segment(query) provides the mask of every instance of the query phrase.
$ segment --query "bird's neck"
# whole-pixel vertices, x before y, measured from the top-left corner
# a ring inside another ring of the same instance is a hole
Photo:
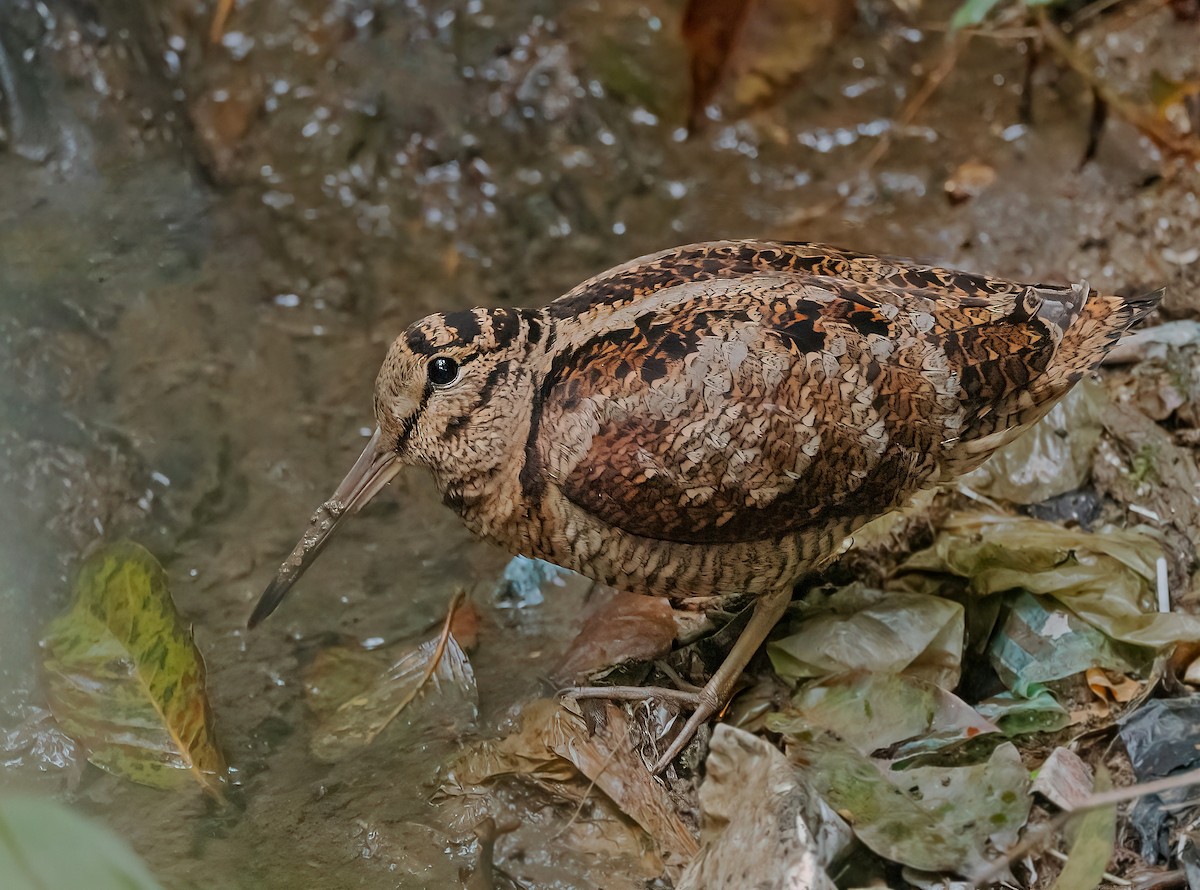
[[[518,527],[523,514],[520,474],[525,458],[535,384],[533,371],[526,366],[515,368],[507,380],[497,386],[487,404],[479,407],[472,416],[444,438],[429,465],[445,503],[457,512],[472,530],[483,537],[506,546],[518,546],[521,532]]]

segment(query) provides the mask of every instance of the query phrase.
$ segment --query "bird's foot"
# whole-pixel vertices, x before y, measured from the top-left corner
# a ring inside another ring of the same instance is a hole
[[[716,677],[697,692],[663,687],[633,686],[600,686],[569,688],[562,693],[578,698],[603,698],[612,700],[633,701],[662,700],[674,702],[693,710],[692,715],[651,769],[652,775],[662,772],[687,745],[701,726],[721,711],[726,693],[715,686]]]
[[[657,699],[677,702],[694,711],[650,770],[655,774],[661,772],[685,749],[702,725],[720,713],[732,694],[739,675],[775,624],[782,616],[790,601],[791,592],[789,588],[764,595],[756,603],[750,620],[724,662],[703,688],[697,691],[655,687],[622,686],[602,687],[582,687],[566,691],[574,696],[638,701]]]
[[[573,687],[563,690],[562,694],[580,698],[602,698],[625,701],[664,700],[678,703],[688,707],[698,707],[700,696],[698,692],[664,687],[632,686],[591,686],[589,687]]]

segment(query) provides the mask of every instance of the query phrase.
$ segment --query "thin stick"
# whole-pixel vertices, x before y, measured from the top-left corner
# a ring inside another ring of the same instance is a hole
[[[955,67],[961,51],[969,40],[971,34],[958,34],[949,40],[937,64],[927,75],[920,88],[904,105],[894,127],[885,132],[863,163],[861,172],[869,172],[890,149],[896,129],[909,126],[918,114]]]
[[[890,150],[895,140],[896,129],[908,127],[953,69],[962,49],[970,38],[970,34],[961,32],[949,40],[937,64],[926,76],[919,89],[905,103],[896,119],[894,126],[883,133],[879,140],[858,167],[855,174],[860,176],[870,172]],[[795,226],[826,215],[840,207],[849,196],[840,194],[795,212],[784,221],[784,225]]]
[[[1039,829],[1031,833],[996,862],[985,872],[975,880],[975,887],[983,887],[993,882],[1001,876],[1009,866],[1034,850],[1040,848],[1074,816],[1098,808],[1130,801],[1146,796],[1184,787],[1200,785],[1200,768],[1158,780],[1090,794],[1083,803],[1059,813]]]
[[[1107,872],[1103,872],[1101,877],[1105,880],[1116,885],[1125,887],[1132,886],[1132,882]],[[1052,848],[1046,851],[1048,855],[1065,863],[1069,859],[1068,855],[1056,849]]]
[[[209,35],[210,42],[215,45],[221,43],[229,17],[234,7],[235,0],[218,0],[217,5],[210,28]]]
[[[1095,73],[1090,59],[1085,59],[1076,49],[1057,26],[1050,22],[1048,17],[1042,14],[1039,21],[1044,43],[1053,51],[1092,88],[1097,97],[1105,103],[1116,113],[1162,148],[1172,153],[1200,160],[1200,142],[1183,134],[1178,134],[1165,123],[1119,93],[1109,84]]]

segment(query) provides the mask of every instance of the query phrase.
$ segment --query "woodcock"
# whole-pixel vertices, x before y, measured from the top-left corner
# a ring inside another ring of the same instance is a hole
[[[360,509],[406,464],[429,467],[445,501],[476,534],[513,552],[542,558],[617,588],[672,597],[741,593],[759,594],[751,620],[723,665],[700,693],[670,692],[695,712],[654,769],[663,768],[727,699],[740,672],[784,612],[797,579],[833,556],[846,536],[871,519],[902,505],[917,492],[969,471],[1044,415],[1162,295],[1130,299],[1076,286],[1029,285],[812,244],[725,240],[686,246],[634,260],[591,279],[541,309],[495,308],[432,315],[416,322],[392,343],[376,381],[374,406],[378,427],[358,460],[269,585],[250,619],[251,627],[271,613],[346,516]]]

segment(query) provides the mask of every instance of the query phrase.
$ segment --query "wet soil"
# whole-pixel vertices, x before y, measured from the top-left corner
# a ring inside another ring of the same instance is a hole
[[[42,705],[36,641],[45,622],[67,602],[72,566],[93,542],[127,535],[149,546],[168,569],[176,602],[196,630],[222,739],[237,779],[227,807],[195,794],[168,795],[29,753],[13,754],[0,775],[0,787],[63,791],[130,840],[168,887],[454,887],[478,847],[463,807],[430,802],[461,739],[430,722],[400,727],[357,759],[326,765],[308,753],[312,726],[302,695],[304,669],[320,648],[342,640],[375,646],[428,632],[458,586],[471,589],[484,614],[480,646],[472,657],[482,699],[477,734],[494,733],[515,705],[539,693],[577,623],[582,586],[523,609],[501,608],[492,592],[507,556],[471,538],[418,473],[406,475],[344,531],[277,616],[253,634],[243,628],[250,607],[310,515],[351,465],[371,424],[371,385],[388,341],[421,313],[478,305],[538,305],[611,264],[679,242],[751,235],[827,241],[866,251],[914,256],[994,273],[1136,292],[1168,285],[1167,316],[1195,316],[1200,300],[1200,173],[1160,157],[1146,138],[1118,120],[1108,124],[1095,159],[1081,165],[1090,111],[1086,85],[1050,62],[1035,70],[1032,121],[1020,119],[1025,58],[1017,45],[980,37],[887,155],[867,174],[858,167],[940,55],[951,5],[932,3],[907,16],[890,4],[863,3],[857,21],[777,103],[739,120],[713,109],[702,132],[686,138],[687,66],[677,2],[258,2],[235,6],[220,44],[208,43],[211,6],[193,2],[31,4],[18,0],[0,13],[0,498],[6,517],[0,557],[0,728],[13,729]],[[1152,5],[1093,28],[1085,36],[1105,77],[1135,95],[1156,68],[1177,81],[1200,75],[1197,26]],[[523,830],[497,841],[497,858],[531,887],[646,887],[645,863],[573,851],[554,831],[570,814],[532,811]],[[972,159],[995,168],[996,183],[960,205],[945,199],[945,179]],[[844,199],[823,215],[807,212],[839,194]]]

